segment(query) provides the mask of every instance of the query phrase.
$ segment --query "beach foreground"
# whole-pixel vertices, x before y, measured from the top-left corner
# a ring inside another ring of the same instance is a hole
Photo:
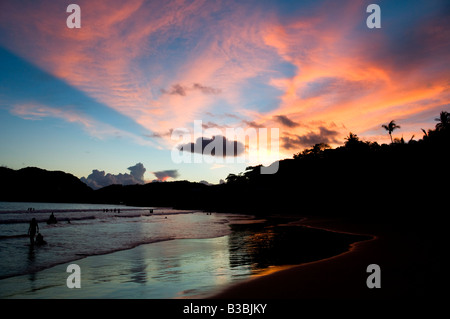
[[[191,211],[170,213],[156,210],[152,217],[122,210],[120,218],[89,210],[89,214],[98,214],[97,218],[89,218],[51,225],[41,225],[49,244],[35,249],[28,247],[26,238],[10,236],[2,240],[5,265],[22,264],[11,262],[13,256],[24,262],[25,273],[0,280],[0,298],[51,298],[178,299],[331,299],[424,298],[437,297],[443,287],[441,274],[443,267],[445,224],[433,222],[431,218],[410,218],[408,223],[395,221],[363,221],[355,219],[346,219],[275,215],[260,219],[245,215],[209,214]],[[74,262],[82,269],[81,289],[67,289],[67,265]],[[368,266],[374,264],[380,267],[381,288],[368,288],[366,279],[373,274],[367,272]],[[85,245],[78,247],[73,243],[97,243],[89,246],[105,249],[105,241],[122,245],[120,250],[108,252],[84,249]],[[76,254],[74,259],[42,267],[42,261],[56,261],[62,252]],[[21,232],[25,223],[3,223],[4,231]],[[134,248],[126,249],[131,239],[138,243]],[[89,240],[81,241],[80,235],[85,239],[86,234],[92,234]],[[59,218],[71,213],[59,211]],[[103,237],[96,237],[101,229]],[[6,222],[9,215],[2,214]],[[88,231],[95,227],[97,232]]]
[[[121,207],[121,213],[107,212],[95,206],[85,207],[76,204],[57,210],[58,224],[48,225],[42,221],[48,214],[49,204],[41,204],[48,208],[42,207],[31,213],[23,209],[1,213],[3,236],[0,246],[2,264],[0,278],[0,298],[82,298],[149,299],[204,298],[234,283],[256,276],[260,276],[283,268],[331,257],[346,251],[351,244],[371,237],[345,234],[298,226],[302,216],[267,216],[263,219],[248,215],[209,213],[190,211],[178,211],[159,208],[149,215],[147,210]],[[40,220],[40,229],[45,236],[48,244],[38,247],[29,246],[27,237],[22,235],[31,214]],[[72,289],[67,285],[68,269],[74,262],[80,270],[78,289]],[[26,205],[30,203],[12,203],[3,205]]]
[[[216,299],[376,299],[433,298],[437,296],[439,275],[442,265],[439,255],[434,254],[436,250],[436,245],[431,238],[425,238],[417,235],[415,228],[400,229],[389,226],[377,224],[373,225],[352,223],[341,220],[312,218],[304,220],[300,224],[310,227],[357,234],[371,235],[372,239],[358,242],[352,245],[348,251],[333,257],[299,265],[263,276],[250,279],[232,286],[212,296]],[[371,273],[367,272],[367,267],[371,264],[376,264],[380,266],[381,272],[381,288],[368,288],[366,282]]]

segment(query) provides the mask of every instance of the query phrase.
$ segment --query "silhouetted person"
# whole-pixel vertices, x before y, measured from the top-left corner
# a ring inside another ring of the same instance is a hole
[[[56,224],[57,222],[56,218],[52,212],[51,214],[48,220],[47,219],[47,224]]]
[[[41,233],[38,233],[36,237],[36,243],[34,244],[39,245],[44,245],[48,243],[44,240],[44,238]]]
[[[28,231],[28,235],[30,236],[30,244],[33,245],[34,245],[34,239],[36,232],[40,231],[39,230],[39,227],[37,222],[35,218],[32,218],[31,222],[30,223]]]

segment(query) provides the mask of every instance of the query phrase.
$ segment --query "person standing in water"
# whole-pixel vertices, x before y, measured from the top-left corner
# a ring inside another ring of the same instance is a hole
[[[33,245],[34,245],[34,240],[36,233],[37,232],[39,231],[39,227],[37,222],[35,218],[32,218],[28,231],[28,235],[30,236],[30,244]]]
[[[47,224],[56,224],[57,222],[56,217],[55,217],[53,212],[52,212],[48,220],[47,219]]]

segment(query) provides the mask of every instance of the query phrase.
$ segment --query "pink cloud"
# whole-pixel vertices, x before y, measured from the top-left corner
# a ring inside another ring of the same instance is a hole
[[[19,8],[18,4],[8,3],[8,10],[10,14],[4,22],[17,26],[12,32],[17,40],[27,38],[27,41],[13,41],[5,44],[8,48],[39,67],[62,79],[96,99],[153,131],[166,131],[175,127],[184,127],[197,119],[219,99],[224,99],[229,105],[242,105],[242,97],[238,87],[265,70],[269,63],[266,59],[268,49],[260,38],[261,14],[249,6],[244,10],[230,10],[229,17],[215,24],[210,15],[226,6],[211,1],[177,2],[148,2],[138,1],[105,3],[88,1],[78,1],[82,11],[82,29],[72,30],[61,24],[61,14],[58,10],[64,9],[49,2],[39,4],[32,8]],[[165,75],[168,70],[159,69],[158,61],[164,61],[164,57],[159,55],[158,47],[174,37],[202,31],[205,35],[190,52],[183,52],[186,56],[180,67],[170,76]],[[196,92],[184,98],[177,96],[160,96],[154,93],[175,83],[189,85],[198,84],[220,89],[220,96],[209,96]],[[205,31],[202,19],[209,20],[211,27]],[[143,56],[150,62],[141,64]],[[266,56],[254,55],[266,51]],[[247,21],[252,21],[251,27],[246,26]]]
[[[101,140],[111,138],[124,137],[138,144],[146,146],[155,146],[155,144],[141,136],[136,135],[123,130],[118,129],[106,123],[100,122],[71,108],[70,106],[66,106],[57,108],[31,103],[24,104],[19,104],[13,105],[10,111],[12,114],[28,120],[41,120],[47,118],[57,118],[69,123],[78,124],[90,135]]]
[[[448,73],[449,58],[443,54],[448,31],[431,20],[414,30],[414,34],[425,39],[426,53],[436,55],[442,59],[425,59],[426,54],[417,54],[413,63],[398,64],[388,34],[380,32],[355,32],[365,16],[364,2],[326,2],[312,10],[308,16],[286,18],[244,3],[231,7],[224,3],[212,1],[117,1],[99,2],[79,0],[82,11],[82,29],[72,30],[65,27],[65,7],[52,1],[43,1],[26,8],[13,1],[6,2],[0,26],[10,29],[11,37],[7,40],[0,40],[1,44],[29,61],[138,123],[152,132],[163,133],[179,127],[188,127],[197,119],[201,119],[219,104],[229,107],[228,112],[250,119],[247,123],[271,127],[281,127],[273,117],[282,116],[300,125],[291,127],[289,133],[303,136],[322,127],[338,126],[341,140],[350,131],[377,138],[384,132],[371,129],[391,120],[417,116],[427,111],[450,103]],[[262,76],[267,84],[281,91],[280,102],[264,113],[247,107],[246,94],[241,88],[254,79]],[[54,116],[79,123],[88,130],[91,122],[77,114],[41,107],[18,106],[13,111],[36,119],[45,116]],[[167,43],[181,37],[189,43],[189,50],[177,52],[176,66],[167,62],[164,49]],[[162,94],[160,89],[167,89],[176,84],[190,88],[196,83],[205,87],[217,88],[221,94],[205,94],[200,90],[192,90],[187,95]],[[295,75],[282,77],[275,66],[281,60],[295,67]],[[174,144],[166,133],[161,141],[165,148]],[[420,126],[408,132],[420,136]],[[245,123],[237,120],[237,126]]]
[[[335,123],[345,126],[345,130],[341,130],[341,140],[350,131],[356,133],[369,134],[369,128],[380,127],[377,133],[365,136],[387,142],[386,138],[380,137],[382,133],[381,124],[392,119],[404,119],[421,114],[428,110],[448,106],[450,101],[448,78],[444,75],[449,69],[443,65],[450,63],[448,56],[443,54],[440,35],[433,41],[426,37],[425,45],[440,57],[437,61],[429,57],[418,60],[420,64],[412,64],[406,69],[389,62],[396,53],[389,51],[388,34],[360,34],[358,39],[351,37],[356,35],[351,27],[359,23],[360,15],[352,14],[360,4],[349,7],[344,16],[333,14],[329,7],[310,18],[295,21],[281,22],[272,28],[264,37],[266,44],[275,48],[280,56],[287,61],[296,65],[297,71],[294,77],[272,80],[273,85],[285,90],[279,108],[267,114],[266,120],[275,115],[288,115],[290,120],[305,123],[319,120],[330,124]],[[409,125],[404,134],[422,137],[420,125],[414,128]],[[418,28],[417,33],[435,33],[436,29],[427,25]],[[291,129],[291,133],[302,135],[307,134],[308,130],[305,126]],[[345,24],[348,28],[337,27]],[[344,18],[347,23],[339,23]],[[315,94],[311,94],[313,87]],[[379,52],[378,56],[372,53]],[[433,25],[437,23],[428,22]]]

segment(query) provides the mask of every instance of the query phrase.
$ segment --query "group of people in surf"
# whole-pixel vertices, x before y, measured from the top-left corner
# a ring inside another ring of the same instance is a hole
[[[103,209],[103,212],[115,212],[118,211],[116,212],[120,213],[120,209],[113,208],[115,209]]]

